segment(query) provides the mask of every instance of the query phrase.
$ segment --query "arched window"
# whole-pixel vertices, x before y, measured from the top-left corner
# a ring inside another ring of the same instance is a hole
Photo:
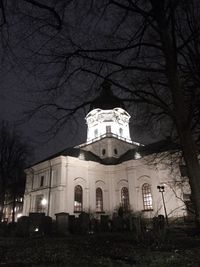
[[[143,200],[144,210],[151,210],[153,209],[152,200],[151,187],[148,183],[144,183],[146,184],[143,184],[142,189]]]
[[[76,185],[78,186],[75,186],[74,193],[74,212],[80,212],[82,211],[83,195],[82,187],[80,185]]]
[[[105,155],[106,154],[106,150],[104,149],[102,149],[102,155]]]
[[[129,211],[129,194],[128,189],[127,187],[123,187],[121,190],[121,198],[122,208],[127,211],[128,209]]]
[[[96,191],[96,212],[102,212],[103,210],[103,193],[101,188],[97,188]]]

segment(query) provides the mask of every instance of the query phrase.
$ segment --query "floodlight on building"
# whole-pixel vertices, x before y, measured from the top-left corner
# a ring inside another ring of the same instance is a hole
[[[47,201],[44,197],[41,201],[41,203],[44,207],[47,203]]]
[[[139,152],[135,152],[135,159],[141,159],[142,156],[141,155]]]
[[[18,218],[22,217],[22,213],[18,213],[17,215],[17,219]]]

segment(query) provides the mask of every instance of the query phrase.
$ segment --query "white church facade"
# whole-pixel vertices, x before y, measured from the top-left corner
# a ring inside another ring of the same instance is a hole
[[[68,148],[39,163],[32,166],[26,170],[26,186],[24,200],[23,215],[27,215],[31,212],[45,212],[45,214],[55,219],[55,214],[64,212],[73,215],[79,215],[82,211],[93,213],[97,218],[101,214],[113,215],[120,206],[126,211],[141,213],[146,217],[151,218],[160,214],[166,215],[170,218],[182,217],[187,215],[187,210],[185,205],[184,198],[190,194],[187,181],[185,183],[179,172],[179,166],[176,166],[176,171],[172,170],[169,166],[160,161],[159,157],[153,157],[159,153],[167,153],[169,146],[164,142],[155,143],[155,145],[145,146],[131,140],[129,129],[129,124],[130,116],[126,110],[121,100],[114,95],[108,85],[104,84],[101,93],[95,100],[91,106],[90,110],[86,117],[87,127],[87,139],[85,143],[72,148]],[[165,190],[163,194],[158,190],[157,186],[163,186]],[[163,203],[167,207],[165,212]]]

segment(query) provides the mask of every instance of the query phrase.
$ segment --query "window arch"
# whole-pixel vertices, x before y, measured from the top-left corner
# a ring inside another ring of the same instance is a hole
[[[103,210],[103,193],[101,188],[99,186],[96,190],[96,212],[102,212]]]
[[[74,212],[80,212],[82,211],[83,197],[83,191],[81,186],[80,185],[76,185],[78,186],[75,186],[74,193]]]
[[[106,154],[106,150],[104,149],[102,149],[102,155],[105,155]]]
[[[143,184],[142,188],[143,202],[144,210],[151,210],[153,209],[152,200],[151,188],[150,184],[146,183],[144,184]]]
[[[125,210],[129,210],[129,194],[128,189],[127,187],[123,187],[121,190],[121,198],[122,208]]]

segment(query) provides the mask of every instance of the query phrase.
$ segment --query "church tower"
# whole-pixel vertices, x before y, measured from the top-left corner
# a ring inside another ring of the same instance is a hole
[[[102,85],[102,89],[99,96],[92,102],[89,112],[86,117],[87,129],[87,139],[86,143],[79,146],[84,150],[90,151],[98,156],[106,162],[111,163],[114,159],[118,158],[123,154],[130,149],[135,147],[139,145],[138,143],[132,142],[130,135],[129,124],[130,116],[126,110],[123,102],[121,99],[114,95],[111,89],[111,84],[105,81]]]

